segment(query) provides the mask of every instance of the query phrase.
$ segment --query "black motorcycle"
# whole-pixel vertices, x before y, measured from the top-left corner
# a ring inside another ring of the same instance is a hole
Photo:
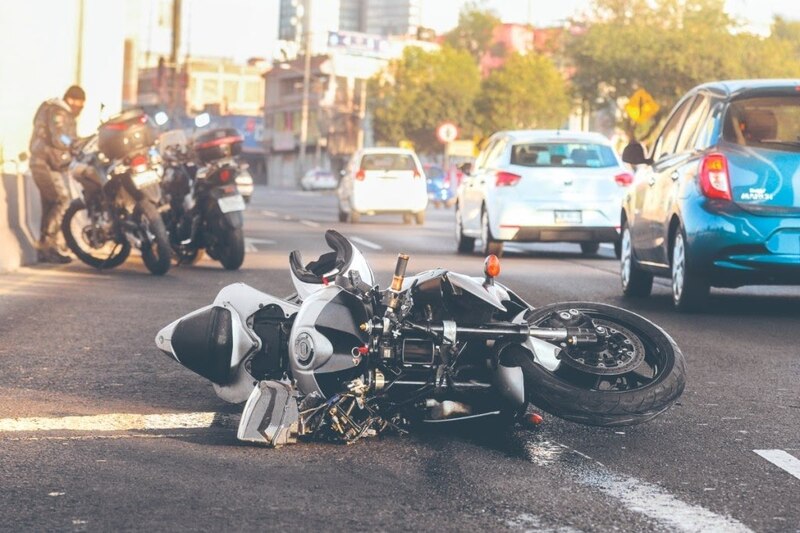
[[[100,126],[98,133],[82,141],[76,148],[75,158],[70,167],[71,176],[82,186],[82,197],[75,199],[67,209],[62,222],[62,229],[67,246],[84,263],[98,269],[109,269],[121,265],[128,257],[133,246],[140,249],[143,261],[150,272],[157,275],[164,275],[170,269],[171,253],[167,232],[159,210],[161,199],[160,181],[163,171],[159,154],[152,146],[155,139],[155,128],[148,116],[138,110],[130,110],[117,115]]]
[[[170,207],[163,216],[168,228],[171,246],[180,264],[193,264],[201,258],[204,249],[212,259],[218,260],[227,270],[236,270],[243,264],[245,251],[243,229],[243,214],[246,204],[238,189],[236,180],[241,168],[235,157],[241,150],[242,137],[235,130],[217,129],[201,135],[195,139],[193,150],[185,145],[167,145],[163,150],[166,168],[165,177],[162,187]]]

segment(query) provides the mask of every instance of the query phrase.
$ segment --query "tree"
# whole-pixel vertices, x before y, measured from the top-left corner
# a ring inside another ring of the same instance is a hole
[[[484,53],[488,50],[493,38],[494,28],[501,24],[501,20],[490,10],[482,9],[479,3],[472,1],[465,4],[459,14],[458,25],[445,36],[445,42],[455,49],[467,51],[478,64]]]
[[[549,128],[561,127],[569,115],[571,103],[566,82],[551,60],[544,56],[536,54],[519,55],[514,53],[508,59],[503,67],[494,71],[483,81],[480,94],[475,101],[475,120],[485,133],[506,129]]]
[[[575,70],[573,83],[580,98],[591,105],[619,105],[638,88],[645,88],[661,106],[661,112],[650,125],[638,133],[639,137],[646,137],[680,97],[693,87],[701,83],[714,80],[759,77],[798,76],[796,54],[791,54],[788,42],[763,38],[742,32],[735,22],[724,10],[724,0],[595,0],[593,17],[584,23],[585,31],[576,33],[567,47],[567,54]],[[626,118],[622,121],[630,136],[637,136],[632,122]]]
[[[417,151],[425,153],[437,153],[441,151],[441,145],[436,138],[436,129],[442,122],[451,121],[457,124],[465,134],[471,131],[470,119],[474,100],[480,88],[480,78],[477,66],[472,60],[468,53],[445,46],[440,51],[428,52],[416,47],[406,48],[403,57],[390,63],[386,71],[371,80],[369,93],[371,97],[370,107],[373,111],[373,125],[377,142],[395,145],[405,139],[412,141]]]

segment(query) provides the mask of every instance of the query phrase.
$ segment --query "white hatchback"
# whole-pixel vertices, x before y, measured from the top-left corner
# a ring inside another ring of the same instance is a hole
[[[596,254],[601,242],[613,242],[618,257],[621,203],[627,188],[633,181],[633,176],[626,169],[606,137],[602,134],[555,130],[501,131],[493,135],[459,188],[456,209],[455,231],[458,251],[464,253],[473,251],[476,239],[482,241],[482,253],[501,255],[504,242],[579,242],[583,254]]]
[[[357,223],[362,215],[371,215],[389,213],[402,214],[405,223],[423,224],[428,200],[426,179],[419,160],[413,150],[401,148],[366,148],[355,153],[348,164],[337,189],[339,205],[339,221]]]

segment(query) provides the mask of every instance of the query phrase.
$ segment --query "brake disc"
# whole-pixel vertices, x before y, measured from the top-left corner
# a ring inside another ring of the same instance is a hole
[[[595,318],[591,320],[602,343],[595,347],[567,347],[562,349],[562,362],[574,368],[587,373],[601,375],[623,374],[632,371],[641,364],[645,356],[645,346],[634,333],[616,323]]]

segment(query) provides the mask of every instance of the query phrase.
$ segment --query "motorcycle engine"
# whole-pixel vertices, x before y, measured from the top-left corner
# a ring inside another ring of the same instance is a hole
[[[363,374],[366,368],[366,359],[358,351],[368,343],[368,336],[359,326],[368,320],[368,314],[364,304],[359,297],[338,286],[330,285],[310,295],[305,301],[293,324],[289,342],[289,360],[292,374],[302,395],[316,394],[326,399],[345,389],[347,383]]]

